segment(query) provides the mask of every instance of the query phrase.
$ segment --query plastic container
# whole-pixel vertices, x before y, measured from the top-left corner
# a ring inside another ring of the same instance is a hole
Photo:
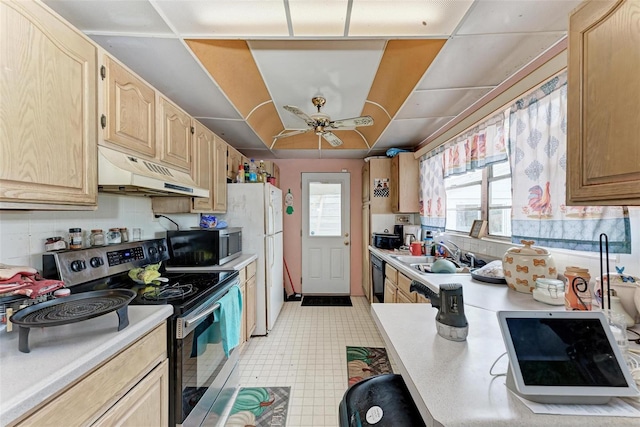
[[[539,278],[536,281],[536,286],[532,293],[535,300],[546,304],[559,306],[565,304],[565,284],[563,281],[555,279]]]
[[[104,246],[105,244],[105,237],[104,233],[102,229],[92,229],[91,231],[90,238],[90,242],[91,246]]]
[[[245,174],[243,165],[239,165],[238,168],[238,170],[236,178],[236,183],[244,183]]]
[[[82,247],[82,232],[81,228],[70,228],[69,231],[69,249],[81,249]]]
[[[257,182],[257,168],[254,159],[250,159],[249,172],[249,182],[253,183]]]

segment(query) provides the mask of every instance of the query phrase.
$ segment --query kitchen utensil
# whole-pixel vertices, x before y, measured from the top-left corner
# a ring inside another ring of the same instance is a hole
[[[394,249],[400,247],[402,243],[401,237],[398,235],[388,233],[388,230],[385,230],[385,233],[373,233],[373,246],[377,248],[384,249]]]
[[[443,284],[439,286],[439,294],[435,293],[425,285],[416,281],[412,281],[410,287],[411,292],[417,292],[430,299],[432,307],[439,309],[436,318],[436,327],[438,335],[446,339],[454,341],[465,341],[468,334],[468,323],[464,312],[463,293],[462,284],[456,283]]]
[[[537,278],[557,278],[557,272],[554,261],[549,252],[543,248],[533,247],[534,241],[520,240],[524,247],[514,247],[509,249],[502,258],[502,263],[506,282],[510,288],[519,292],[527,293],[531,293],[535,287],[535,282]]]
[[[115,289],[111,290],[101,290],[81,293],[33,305],[20,310],[11,316],[10,321],[19,326],[19,352],[29,353],[28,337],[30,328],[57,326],[86,320],[106,314],[113,311],[117,312],[119,321],[117,330],[119,331],[127,327],[129,323],[127,305],[136,297],[136,292],[126,289]]]

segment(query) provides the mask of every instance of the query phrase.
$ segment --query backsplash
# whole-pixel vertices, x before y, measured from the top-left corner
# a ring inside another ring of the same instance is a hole
[[[88,247],[89,230],[99,228],[105,231],[114,227],[128,227],[130,234],[132,228],[142,228],[142,240],[165,236],[166,230],[175,229],[175,225],[164,218],[155,219],[151,206],[151,199],[147,197],[128,196],[100,193],[98,197],[98,209],[94,211],[1,211],[0,216],[0,263],[12,265],[27,265],[42,270],[42,255],[46,238],[60,235],[67,241],[69,228],[76,227],[82,228],[84,237],[84,245]],[[179,224],[180,228],[197,227],[199,223],[199,214],[172,214],[167,216]]]

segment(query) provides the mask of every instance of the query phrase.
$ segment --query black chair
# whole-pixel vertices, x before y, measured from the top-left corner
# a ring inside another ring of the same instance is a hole
[[[415,427],[426,426],[401,376],[397,374],[382,374],[362,380],[348,388],[339,406],[339,427],[363,427],[367,426],[384,427]]]

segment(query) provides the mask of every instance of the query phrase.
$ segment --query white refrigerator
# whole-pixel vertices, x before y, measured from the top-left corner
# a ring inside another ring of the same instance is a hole
[[[274,325],[284,303],[283,258],[283,211],[282,190],[270,184],[252,183],[228,184],[227,191],[227,213],[218,217],[225,219],[229,227],[242,227],[242,253],[255,253],[257,257],[256,288],[256,328],[253,335],[267,335]]]

